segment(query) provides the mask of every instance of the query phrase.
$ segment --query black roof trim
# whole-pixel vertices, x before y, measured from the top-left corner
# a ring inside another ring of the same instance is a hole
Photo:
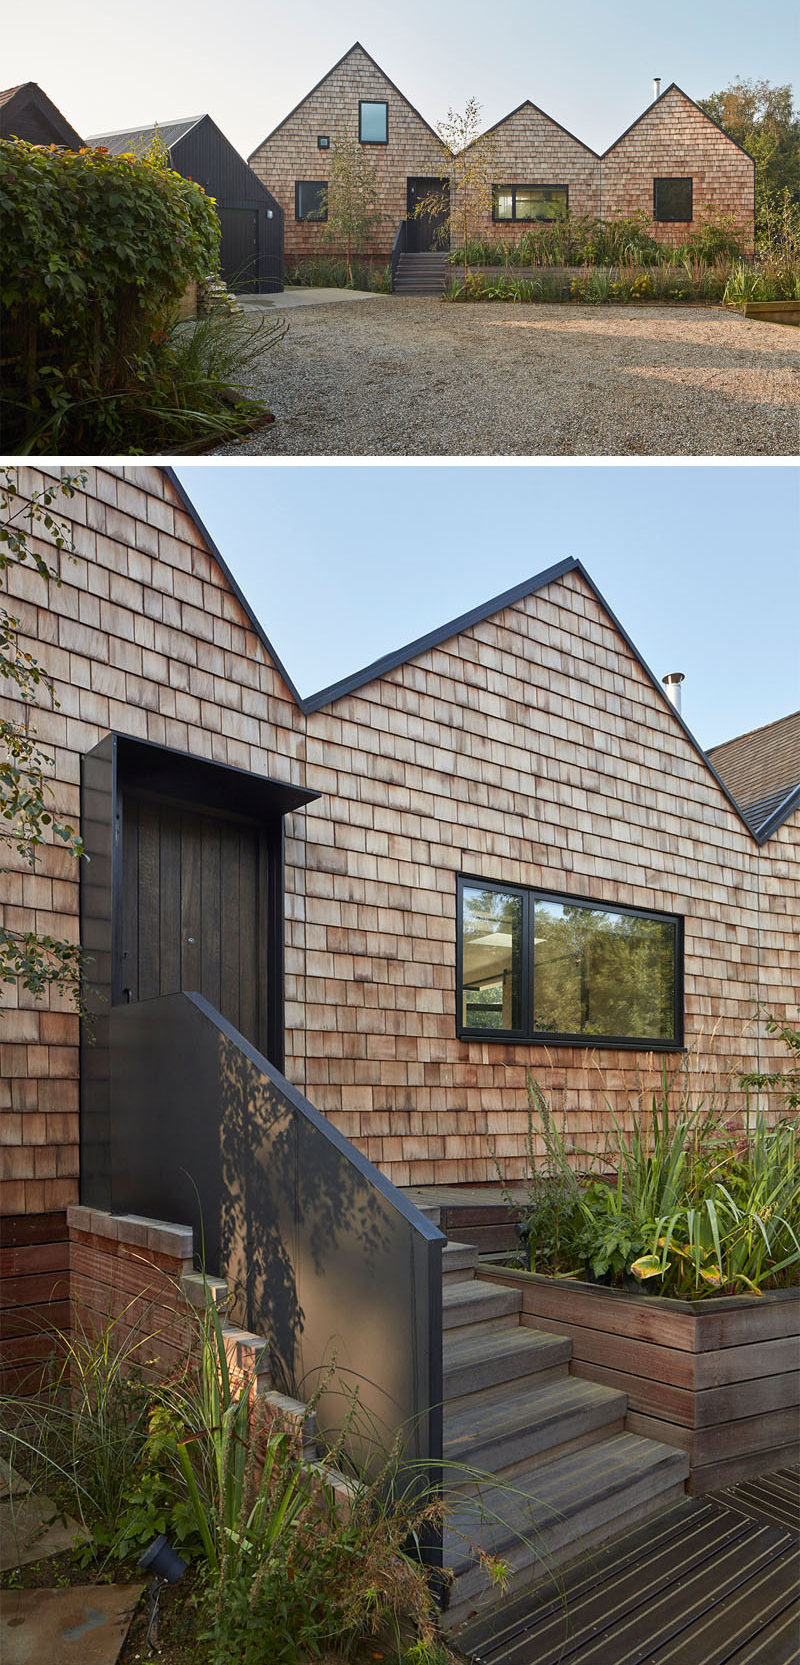
[[[172,467],[164,466],[163,471],[178,495],[185,511],[194,522],[223,573],[227,582],[248,619],[253,630],[261,642],[299,708],[304,710],[304,703],[293,681],[220,552],[216,543],[198,513]]]
[[[695,100],[690,97],[679,84],[673,81],[664,90],[657,99],[653,100],[610,146],[601,155],[601,160],[605,158],[670,92],[677,91],[684,98],[712,125],[733,145],[741,151],[749,159],[755,170],[755,162],[753,158],[739,142],[732,138],[719,123],[707,114]]]
[[[8,112],[12,112],[16,102],[22,102],[23,95],[38,108],[40,113],[50,122],[57,118],[56,126],[59,122],[70,139],[63,147],[78,150],[85,148],[85,142],[35,80],[18,85],[12,92],[11,95],[0,107],[1,126],[5,129],[9,123]]]
[[[530,99],[524,99],[522,103],[478,136],[482,138],[503,126],[524,109],[531,108],[548,122],[572,140],[578,144],[592,156],[599,159],[599,153],[595,151],[557,120]]]
[[[381,657],[357,672],[305,698],[301,696],[187,494],[170,466],[164,466],[164,472],[175,488],[186,511],[196,524],[252,626],[303,714],[311,715],[477,624],[482,622],[571,572],[578,573],[598,602],[707,769],[747,833],[759,843],[769,836],[768,830],[757,837],[738,804],[683,718],[670,701],[662,683],[653,672],[580,560],[571,556],[410,643]]]
[[[293,108],[266,136],[249,155],[247,159],[250,163],[258,152],[302,107],[336,70],[357,50],[361,51],[384,78],[388,84],[418,118],[438,142],[442,143],[440,136],[402,92],[367,50],[357,39],[353,44],[301,99]]]
[[[760,826],[756,832],[754,828],[754,835],[759,845],[765,843],[786,821],[796,809],[800,808],[800,784],[792,787],[769,816]]]

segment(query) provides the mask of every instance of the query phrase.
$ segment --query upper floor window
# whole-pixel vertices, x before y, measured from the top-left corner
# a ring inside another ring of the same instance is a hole
[[[691,177],[666,177],[653,179],[653,198],[654,202],[653,215],[655,221],[668,222],[690,222],[693,216],[692,203],[692,188],[693,182]]]
[[[328,216],[327,201],[328,186],[326,181],[295,181],[295,219],[299,221],[326,221]]]
[[[461,1038],[667,1050],[683,1045],[682,980],[682,920],[677,916],[593,902],[526,888],[460,878],[458,882],[458,1033]]]
[[[330,147],[330,139],[329,135],[318,134],[317,139],[317,148],[321,150],[328,150]]]
[[[359,103],[359,139],[362,144],[388,144],[388,103],[362,100]]]
[[[510,185],[493,186],[493,221],[498,222],[542,222],[549,223],[566,220],[568,216],[568,187],[564,185]]]

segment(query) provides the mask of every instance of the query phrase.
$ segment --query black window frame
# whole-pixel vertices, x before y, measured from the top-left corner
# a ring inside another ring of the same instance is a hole
[[[317,134],[317,146],[318,150],[330,150],[330,136],[326,134]]]
[[[492,222],[501,225],[519,224],[530,226],[558,223],[560,222],[531,219],[527,217],[517,220],[516,209],[516,191],[535,191],[556,190],[565,192],[566,198],[566,219],[569,219],[569,185],[564,182],[505,183],[492,184]],[[498,198],[501,192],[510,192],[512,196],[512,217],[498,216],[497,209]]]
[[[304,215],[299,212],[300,202],[300,192],[303,186],[311,186],[323,190],[327,193],[329,186],[329,180],[295,180],[295,221],[299,223],[321,224],[328,220],[328,214],[327,195],[326,197],[324,213],[312,215]]]
[[[359,143],[363,145],[387,146],[389,142],[389,124],[388,115],[389,109],[388,100],[370,99],[359,99]],[[376,106],[382,105],[386,113],[386,139],[363,139],[362,134],[362,110],[365,105]]]
[[[654,223],[665,224],[687,224],[693,221],[693,176],[653,176],[653,217]],[[663,214],[658,213],[658,186],[663,185],[689,185],[689,215]]]
[[[550,889],[484,879],[477,874],[456,874],[456,1034],[459,1041],[496,1042],[506,1045],[569,1046],[586,1050],[605,1049],[656,1052],[679,1052],[684,1050],[684,916],[662,910],[641,908],[601,899],[572,895]],[[671,924],[674,930],[673,1039],[655,1037],[599,1036],[533,1030],[534,934],[533,912],[536,900],[590,908],[596,911],[624,914]],[[477,1028],[463,1024],[463,891],[475,887],[508,895],[522,898],[520,1014],[520,1029]]]

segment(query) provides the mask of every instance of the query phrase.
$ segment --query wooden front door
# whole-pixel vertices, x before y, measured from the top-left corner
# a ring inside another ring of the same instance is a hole
[[[420,253],[443,250],[447,247],[446,229],[449,210],[450,185],[448,179],[433,177],[408,177],[407,182],[407,248],[409,253]],[[428,203],[433,211],[415,216],[415,210],[423,203]]]
[[[184,991],[199,992],[261,1051],[268,1047],[267,972],[269,866],[265,832],[257,823],[244,818],[204,812],[152,795],[125,793],[123,811],[122,908],[122,997],[131,1002]]]

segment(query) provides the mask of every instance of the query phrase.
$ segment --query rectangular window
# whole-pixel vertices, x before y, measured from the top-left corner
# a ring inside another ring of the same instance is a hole
[[[458,1004],[460,1037],[506,1038],[518,1041],[665,1050],[681,1048],[683,1041],[682,988],[682,920],[677,916],[613,906],[517,887],[459,878]]]
[[[517,223],[534,222],[550,223],[567,220],[568,214],[568,185],[507,185],[493,186],[493,221],[498,222],[513,222]]]
[[[323,135],[321,134],[317,136],[317,148],[321,150],[328,150],[330,147],[330,139],[329,135]]]
[[[388,103],[360,100],[359,105],[359,139],[362,144],[379,144],[383,145],[388,143]]]
[[[326,181],[295,181],[295,217],[297,221],[326,221],[328,216],[327,205],[327,196],[328,186]]]
[[[653,178],[654,220],[662,222],[691,222],[693,213],[692,198],[692,177],[678,178],[666,178]]]

